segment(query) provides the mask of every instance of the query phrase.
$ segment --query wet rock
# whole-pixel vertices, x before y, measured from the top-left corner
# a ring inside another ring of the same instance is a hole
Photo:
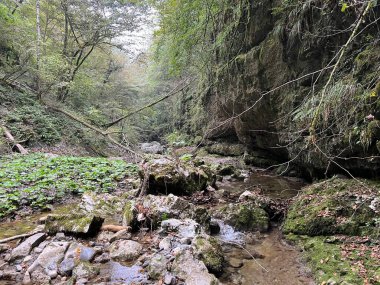
[[[174,276],[168,273],[166,274],[165,275],[164,280],[164,284],[169,285],[174,285],[176,282],[176,280]]]
[[[31,273],[41,268],[47,275],[52,274],[58,271],[58,267],[59,263],[63,260],[65,252],[69,246],[69,242],[53,242],[46,246],[43,251],[39,256],[28,269],[27,271]]]
[[[162,278],[166,272],[168,260],[163,254],[156,254],[151,258],[148,266],[147,269],[149,277],[154,280],[158,280]]]
[[[172,265],[172,272],[177,276],[184,281],[186,285],[215,285],[219,284],[219,283],[215,276],[209,273],[204,263],[194,258],[194,257],[189,250],[184,250],[179,252],[176,257]]]
[[[50,234],[55,234],[59,232],[65,232],[65,233],[81,235],[92,236],[99,232],[100,229],[104,220],[103,218],[96,216],[92,215],[80,214],[69,214],[65,215],[48,215],[45,225],[45,230]]]
[[[228,263],[231,267],[236,268],[241,268],[243,265],[243,261],[240,259],[234,258],[230,258],[228,261]]]
[[[14,249],[12,251],[10,258],[11,260],[15,260],[21,258],[23,258],[28,255],[33,248],[37,246],[46,239],[46,234],[42,233],[38,233],[34,235],[30,237],[29,237],[23,242]]]
[[[148,175],[148,194],[154,194],[158,193],[167,194],[172,193],[178,195],[190,195],[195,192],[206,189],[208,182],[211,186],[215,178],[211,172],[206,170],[203,166],[197,167],[190,162],[186,162],[164,157],[159,159],[155,159],[144,164],[142,169],[141,176],[143,177]]]
[[[215,213],[215,217],[225,221],[225,223],[230,225],[234,227],[239,230],[248,231],[259,231],[264,232],[268,230],[269,226],[269,218],[267,213],[263,209],[259,207],[253,202],[245,202],[247,203],[230,204],[222,208]]]
[[[113,242],[110,247],[110,257],[113,259],[120,261],[132,261],[138,258],[142,251],[142,245],[137,242],[129,240],[118,240],[114,242]]]
[[[167,232],[172,232],[172,231],[176,232],[178,238],[194,238],[200,231],[200,225],[196,222],[194,220],[188,219],[183,220],[173,219],[168,219],[170,220],[166,220],[161,223],[161,227]]]
[[[96,257],[94,261],[96,263],[105,263],[109,262],[111,258],[110,257],[109,253],[103,252],[105,253],[103,253],[99,256]]]
[[[193,239],[192,246],[193,244],[195,254],[197,258],[204,262],[209,271],[215,274],[220,274],[222,271],[224,258],[222,253],[223,251],[220,245],[216,239],[207,235],[198,235]]]
[[[99,267],[88,262],[80,262],[75,268],[73,271],[73,276],[76,277],[77,280],[82,279],[89,279],[93,278],[98,275],[100,271]]]
[[[161,154],[164,152],[164,148],[160,143],[156,141],[151,141],[153,142],[145,143],[140,144],[140,148],[142,152],[146,153],[157,154]]]
[[[71,276],[72,274],[72,272],[75,266],[75,262],[74,258],[65,258],[60,264],[58,270],[61,275],[66,276]]]
[[[80,254],[79,259],[82,261],[89,261],[89,262],[93,260],[97,252],[92,248],[83,246],[81,247],[80,248]]]

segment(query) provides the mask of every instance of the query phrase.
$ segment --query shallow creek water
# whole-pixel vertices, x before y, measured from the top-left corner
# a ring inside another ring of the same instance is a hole
[[[273,224],[269,233],[263,234],[258,233],[254,234],[247,234],[234,231],[232,227],[225,225],[222,221],[218,221],[221,228],[221,232],[218,236],[221,242],[225,257],[225,273],[219,278],[222,283],[227,285],[234,284],[249,285],[253,284],[258,285],[300,285],[305,284],[310,285],[315,283],[311,276],[310,271],[303,263],[300,252],[294,247],[289,245],[283,240],[281,232],[277,224]],[[258,190],[263,194],[275,199],[288,199],[297,195],[304,183],[296,179],[277,176],[255,172],[244,181],[236,182],[225,182],[220,185],[220,189],[225,189],[232,193],[240,193],[246,190]]]

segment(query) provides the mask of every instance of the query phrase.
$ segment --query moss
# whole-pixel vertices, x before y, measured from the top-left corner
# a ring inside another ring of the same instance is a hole
[[[269,226],[269,217],[265,210],[259,207],[254,203],[248,202],[250,203],[238,204],[231,204],[227,206],[223,207],[216,213],[216,217],[223,219],[227,223],[239,230],[248,231],[260,231],[264,232],[268,230]]]
[[[371,257],[371,253],[376,247],[376,245],[369,245],[361,246],[354,243],[342,243],[335,241],[335,237],[318,237],[298,236],[290,233],[286,238],[300,246],[304,250],[304,254],[308,264],[311,268],[319,284],[325,284],[325,282],[334,280],[338,284],[366,284],[364,280],[367,279],[368,284],[377,284],[380,277],[379,272],[376,272],[377,268],[377,263],[375,259]],[[349,251],[348,249],[358,247],[360,250]]]
[[[103,218],[97,217],[92,215],[84,214],[69,214],[65,215],[48,215],[47,219],[45,223],[45,230],[50,234],[54,234],[58,232],[63,232],[71,234],[82,235],[87,235],[92,236],[96,234],[99,230],[104,220]]]
[[[134,216],[133,212],[134,206],[132,201],[127,201],[124,207],[123,214],[123,225],[126,226],[131,226],[133,222]]]
[[[196,236],[193,242],[197,254],[201,261],[203,261],[206,266],[210,272],[217,274],[222,272],[224,259],[221,246],[215,238],[207,236]]]
[[[378,215],[371,205],[372,201],[379,196],[380,187],[374,182],[367,182],[363,180],[359,182],[355,180],[333,178],[329,180],[307,187],[289,209],[284,225],[284,232],[289,233],[302,234],[311,236],[335,234],[358,235],[370,235],[375,237],[379,235],[376,225],[376,220]]]
[[[369,135],[370,133],[371,140],[379,140],[380,138],[380,121],[378,120],[374,120],[370,122],[367,127],[368,131]]]

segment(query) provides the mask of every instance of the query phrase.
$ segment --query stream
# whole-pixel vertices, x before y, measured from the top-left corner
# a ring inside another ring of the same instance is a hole
[[[224,224],[223,221],[217,221],[221,227],[221,231],[218,237],[222,243],[226,262],[224,273],[219,279],[223,284],[229,285],[236,284],[247,285],[251,284],[260,285],[282,285],[287,284],[298,285],[305,284],[310,285],[315,284],[310,271],[304,264],[299,251],[294,247],[290,245],[282,238],[282,234],[277,223],[272,222],[270,232],[262,234],[258,233],[252,234],[247,234],[235,231],[232,227]],[[265,174],[258,172],[254,172],[244,181],[240,181],[226,182],[220,185],[220,188],[225,189],[232,193],[240,193],[247,190],[260,189],[263,194],[274,199],[288,199],[297,195],[304,183],[296,179],[277,176],[270,174]]]
[[[245,233],[236,231],[221,220],[214,220],[220,225],[220,233],[214,236],[221,242],[225,261],[223,272],[218,278],[222,284],[231,285],[246,285],[250,284],[265,285],[287,284],[292,285],[305,284],[310,285],[315,284],[308,268],[304,266],[299,250],[284,241],[278,224],[272,222],[270,229],[267,233]],[[226,179],[218,184],[218,188],[228,192],[237,198],[243,192],[249,190],[259,191],[273,199],[285,200],[297,195],[304,183],[295,179],[275,176],[271,174],[253,171],[244,181]],[[100,276],[106,276],[107,284],[151,284],[146,274],[141,263],[133,263],[125,264],[113,261],[108,261],[100,266]],[[46,213],[39,213],[18,221],[0,224],[0,239],[28,232],[36,227],[40,218],[46,215]],[[67,209],[70,205],[56,207],[53,213]],[[146,251],[151,250],[152,244],[143,243]],[[0,280],[0,285],[11,284],[15,283]],[[211,212],[221,204],[208,207]],[[138,233],[131,238],[141,241]],[[155,236],[154,232],[149,235]],[[87,240],[82,242],[88,244]],[[89,284],[99,284],[90,282]]]

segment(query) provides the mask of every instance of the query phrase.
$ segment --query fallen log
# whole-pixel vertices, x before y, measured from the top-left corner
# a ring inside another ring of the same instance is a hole
[[[24,234],[22,234],[14,236],[0,240],[0,244],[9,242],[14,240],[26,238],[38,233],[39,233],[44,231],[40,230],[38,231],[34,231]]]
[[[14,146],[15,147],[16,147],[21,154],[28,154],[28,152],[21,144],[16,142],[13,136],[7,128],[3,126],[2,128],[5,136],[7,139],[12,145],[12,150]]]
[[[125,230],[131,230],[131,227],[126,226],[112,225],[104,225],[101,227],[101,231],[120,232],[118,231]]]

